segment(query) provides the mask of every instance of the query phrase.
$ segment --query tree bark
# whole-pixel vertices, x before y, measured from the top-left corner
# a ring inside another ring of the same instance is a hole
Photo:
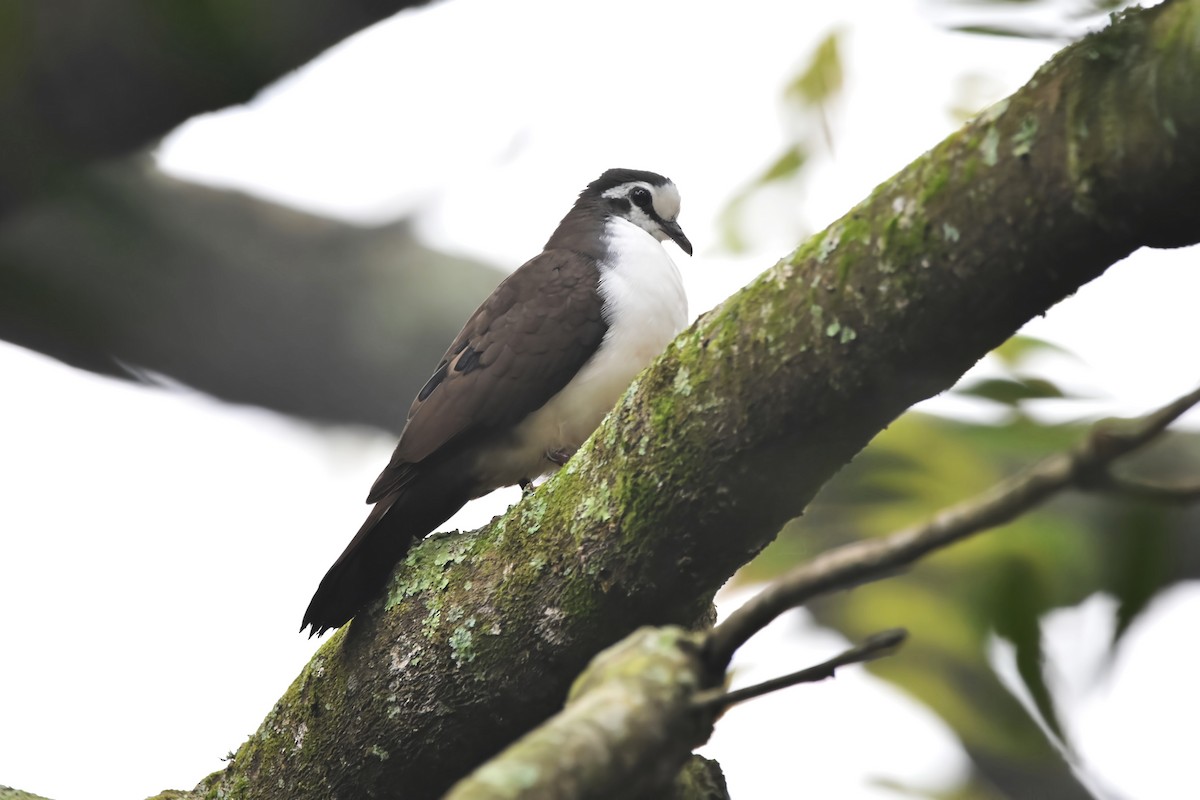
[[[799,513],[824,482],[909,405],[949,387],[966,369],[1021,326],[1140,246],[1178,246],[1200,238],[1200,0],[1175,0],[1153,9],[1123,14],[1110,28],[1062,51],[1018,93],[984,113],[877,189],[868,199],[696,323],[639,379],[595,435],[556,476],[491,525],[472,534],[431,536],[394,575],[386,597],[327,642],[224,771],[210,776],[196,792],[248,798],[435,798],[460,776],[559,708],[573,679],[593,653],[641,625],[696,624],[722,582],[770,541],[782,523]]]
[[[674,627],[640,629],[598,655],[573,684],[565,709],[456,785],[443,800],[606,800],[613,797],[662,798],[683,766],[691,749],[708,738],[714,713],[694,710],[690,704],[696,692],[713,686],[712,679],[722,677],[709,671],[701,658],[704,635]]]

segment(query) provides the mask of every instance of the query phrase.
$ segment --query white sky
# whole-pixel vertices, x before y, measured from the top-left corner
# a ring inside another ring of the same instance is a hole
[[[745,0],[734,14],[718,4],[613,2],[591,11],[547,0],[450,0],[357,35],[248,105],[187,123],[162,148],[161,163],[172,172],[357,221],[375,223],[421,207],[420,231],[435,244],[512,268],[536,252],[582,185],[611,165],[647,168],[672,176],[685,196],[681,221],[697,249],[693,260],[679,255],[695,313],[707,309],[794,245],[796,224],[819,229],[956,126],[950,114],[961,75],[984,75],[995,99],[1020,85],[1055,48],[1039,43],[946,34],[926,22],[915,2],[819,4]],[[61,800],[134,798],[193,785],[253,731],[316,646],[294,632],[316,581],[361,521],[363,495],[394,443],[362,432],[321,430],[265,411],[227,406],[197,394],[151,391],[75,371],[14,347],[0,346],[5,412],[0,418],[0,485],[18,488],[0,509],[0,608],[9,609],[5,655],[0,666],[0,781]],[[878,777],[933,789],[952,780],[966,764],[937,718],[857,669],[823,685],[800,688],[731,711],[706,752],[722,760],[735,797],[791,797],[800,793],[853,800],[896,797],[871,782]],[[1200,590],[1185,586],[1160,599],[1111,673],[1097,677],[1105,599],[1054,615],[1051,655],[1069,681],[1063,691],[1083,759],[1112,797],[1149,799],[1200,794],[1184,745],[1196,738],[1178,721],[1200,717],[1200,690],[1180,665],[1193,663]],[[1197,251],[1136,255],[1028,328],[1080,356],[1053,361],[1053,376],[1096,396],[1069,413],[1142,413],[1200,381]],[[836,157],[816,165],[801,209],[763,212],[753,253],[736,258],[718,252],[716,219],[721,207],[783,147],[782,89],[821,37],[836,25],[846,29],[847,96],[832,114]],[[842,646],[835,635],[783,622],[739,655],[738,682],[752,683],[827,657]],[[511,493],[465,509],[457,525],[479,525],[513,498]]]

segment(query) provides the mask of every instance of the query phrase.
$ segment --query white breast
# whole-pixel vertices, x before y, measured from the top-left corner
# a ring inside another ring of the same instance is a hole
[[[555,466],[544,457],[546,453],[561,450],[572,452],[591,434],[637,374],[655,358],[685,326],[688,318],[687,301],[678,269],[659,241],[627,219],[613,218],[607,221],[608,259],[600,264],[600,286],[608,329],[601,346],[570,383],[518,427],[513,448],[487,454],[479,464],[490,486],[508,485],[547,472]]]

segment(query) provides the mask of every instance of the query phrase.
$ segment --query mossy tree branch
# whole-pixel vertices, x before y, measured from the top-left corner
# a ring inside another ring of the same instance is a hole
[[[695,624],[724,580],[769,542],[783,522],[799,513],[824,482],[910,404],[940,391],[1023,324],[1140,246],[1182,246],[1200,238],[1200,0],[1180,0],[1124,16],[1107,30],[1066,49],[1011,98],[979,117],[877,189],[870,198],[694,325],[636,383],[594,437],[559,474],[493,524],[470,535],[437,535],[415,549],[393,580],[388,597],[327,642],[226,770],[205,780],[199,793],[252,798],[435,797],[477,764],[560,707],[570,682],[595,652],[641,625]]]
[[[703,634],[672,626],[660,628],[642,628],[599,654],[573,684],[566,708],[452,788],[444,800],[603,800],[614,797],[663,798],[693,747],[707,740],[715,712],[691,707],[696,692],[711,685],[712,674],[701,659]]]

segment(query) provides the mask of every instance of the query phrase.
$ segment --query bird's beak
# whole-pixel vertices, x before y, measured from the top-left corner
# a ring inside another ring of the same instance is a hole
[[[684,252],[691,256],[693,252],[692,245],[676,221],[669,221],[663,220],[660,227]]]

